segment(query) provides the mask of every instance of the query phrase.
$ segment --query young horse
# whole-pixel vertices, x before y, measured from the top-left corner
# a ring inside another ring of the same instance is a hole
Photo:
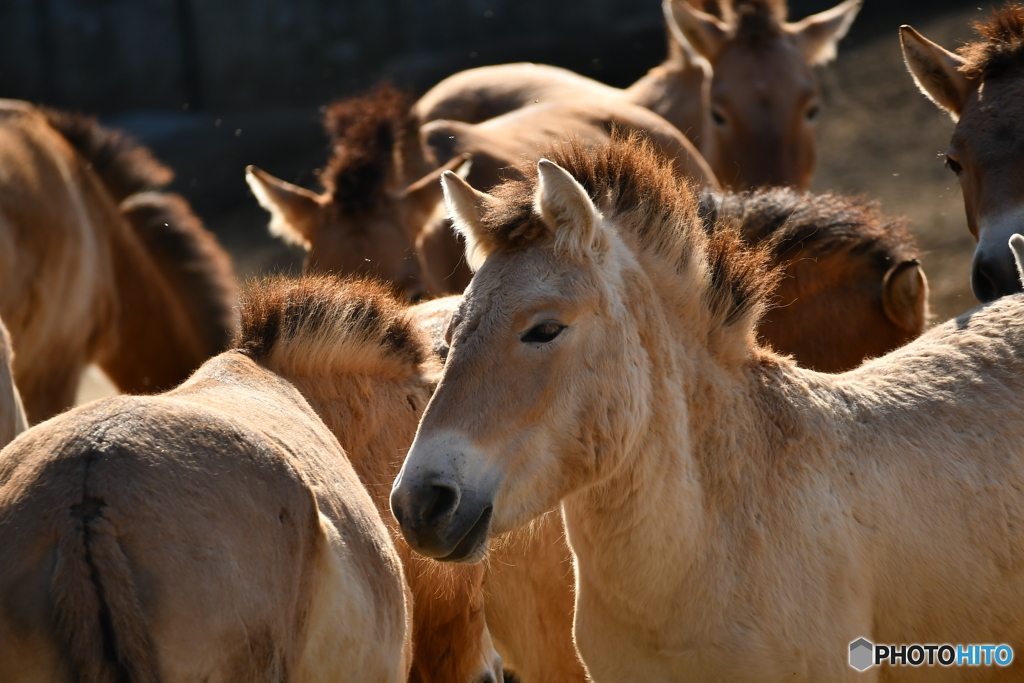
[[[169,181],[171,174],[144,149],[114,131],[104,130],[89,118],[36,109],[28,103],[0,100],[0,165],[5,179],[0,188],[0,315],[9,327],[15,352],[14,372],[30,422],[38,422],[71,406],[83,367],[96,361],[123,391],[153,391],[168,388],[184,379],[207,358],[226,348],[235,325],[232,307],[234,286],[228,258],[178,196],[149,191]]]
[[[448,560],[477,561],[485,555],[488,537],[516,528],[560,504],[577,571],[575,642],[594,680],[698,679],[703,680],[877,680],[877,669],[860,675],[847,665],[848,644],[861,636],[882,643],[1024,643],[1019,613],[1024,606],[1024,530],[1013,521],[1024,516],[1024,425],[1017,419],[1024,405],[1024,299],[1006,299],[939,327],[905,348],[840,376],[807,371],[755,344],[755,325],[777,278],[766,249],[744,247],[732,229],[702,230],[695,196],[642,145],[618,143],[598,154],[574,146],[539,164],[536,178],[505,184],[489,195],[475,191],[451,173],[444,176],[447,199],[477,271],[448,330],[451,345],[444,372],[392,493],[392,507],[406,538],[418,552]],[[948,675],[990,680],[1019,678],[1018,666],[948,671]],[[898,681],[919,672],[892,667],[888,677]]]
[[[276,315],[242,351],[228,351],[207,362],[185,383],[162,396],[115,396],[69,411],[23,434],[4,450],[0,465],[0,654],[1,680],[166,681],[295,681],[356,680],[401,683],[408,678],[411,657],[409,596],[398,555],[375,507],[338,442],[296,388],[258,362],[259,354],[279,352],[302,317]],[[331,321],[337,344],[372,364],[375,355],[406,354],[404,338],[382,336],[374,305],[355,302],[344,321]]]
[[[289,381],[306,399],[336,437],[391,530],[413,597],[413,681],[479,683],[501,681],[501,662],[491,643],[483,608],[483,566],[445,566],[413,553],[394,525],[388,501],[390,490],[436,382],[436,362],[413,325],[428,316],[410,317],[381,286],[360,281],[343,283],[332,277],[304,277],[298,280],[283,278],[251,286],[243,294],[240,347],[259,364]]]
[[[476,123],[534,103],[570,100],[630,102],[657,112],[696,143],[718,179],[728,187],[743,189],[765,185],[809,186],[815,165],[816,125],[820,110],[820,92],[811,67],[829,61],[859,10],[861,0],[847,0],[833,9],[787,24],[785,0],[705,0],[702,11],[683,0],[664,0],[663,6],[669,31],[669,55],[666,61],[625,90],[610,87],[564,69],[536,64],[511,64],[466,70],[444,80],[423,96],[412,108],[411,131],[434,119],[452,119]],[[404,137],[401,154],[406,179],[410,181],[428,171],[410,133]]]
[[[1,320],[0,323],[0,450],[27,428],[27,421],[18,390],[14,383],[12,368],[12,354],[9,333]]]
[[[328,190],[323,196],[284,182],[252,167],[246,177],[262,206],[272,213],[271,232],[308,250],[305,272],[369,273],[395,284],[413,299],[425,293],[435,296],[462,291],[471,276],[462,261],[462,249],[444,216],[430,216],[443,200],[439,178],[445,170],[461,167],[470,156],[469,181],[484,191],[507,177],[508,169],[525,158],[536,160],[553,138],[572,136],[593,144],[606,143],[614,128],[622,131],[645,130],[679,172],[716,188],[713,174],[691,143],[662,118],[644,108],[622,102],[581,104],[562,102],[523,109],[476,126],[453,121],[434,121],[415,132],[430,170],[409,185],[400,183],[391,152],[401,138],[408,105],[394,88],[384,85],[365,96],[336,103],[328,109],[327,126],[334,136],[334,155],[321,177]]]
[[[975,25],[983,40],[961,47],[958,54],[947,51],[907,26],[901,27],[901,39],[905,61],[919,88],[938,106],[948,112],[956,124],[946,155],[946,164],[958,177],[963,194],[968,226],[978,243],[973,260],[971,282],[973,293],[982,303],[1022,289],[1007,242],[1010,236],[1024,227],[1024,176],[1021,172],[1019,151],[1014,143],[1024,132],[1019,117],[1024,86],[1024,6],[1014,3],[996,11],[988,21]]]

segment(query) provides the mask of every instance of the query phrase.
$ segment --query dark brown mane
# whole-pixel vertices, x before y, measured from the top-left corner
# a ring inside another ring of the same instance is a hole
[[[771,188],[748,192],[717,195],[706,193],[701,197],[701,215],[706,229],[711,230],[715,224],[726,223],[735,225],[748,243],[768,245],[777,264],[783,264],[797,257],[810,258],[844,252],[864,256],[883,272],[896,263],[918,257],[917,243],[906,228],[905,220],[888,217],[881,212],[876,204],[862,199],[828,193],[815,195],[786,188]]]
[[[735,39],[754,47],[766,40],[781,35],[782,29],[782,24],[785,20],[785,6],[781,5],[781,17],[779,13],[781,4],[764,0],[734,0],[732,7],[733,18],[729,23],[735,26]]]
[[[586,190],[601,211],[622,230],[633,235],[641,249],[669,260],[680,273],[697,265],[703,256],[708,269],[709,285],[703,293],[705,302],[712,313],[725,326],[754,314],[756,318],[776,286],[779,271],[770,266],[768,249],[760,245],[748,246],[726,223],[717,223],[706,232],[698,214],[698,199],[690,183],[674,174],[669,163],[658,154],[644,136],[634,133],[625,137],[615,136],[609,145],[590,150],[577,140],[555,146],[548,157],[571,174]],[[491,193],[501,201],[483,211],[482,222],[492,240],[490,245],[516,249],[546,235],[549,231],[532,209],[537,173],[533,163],[517,167],[526,180],[505,182]]]
[[[173,178],[173,172],[155,158],[147,148],[122,131],[101,126],[94,117],[81,114],[41,108],[50,125],[55,129],[77,150],[96,173],[118,203],[136,192],[157,189],[166,186]]]
[[[365,95],[335,102],[327,107],[324,118],[324,125],[331,142],[331,159],[320,175],[322,184],[342,211],[346,213],[357,213],[371,209],[379,198],[394,167],[392,152],[410,108],[410,97],[388,84],[383,84]]]
[[[244,287],[241,299],[241,325],[236,347],[258,362],[265,363],[274,355],[290,352],[308,359],[322,358],[317,367],[326,370],[339,353],[356,354],[365,351],[383,356],[409,368],[416,369],[425,359],[425,345],[409,320],[405,309],[384,284],[371,280],[354,279],[344,280],[328,275],[293,278],[281,276],[254,281]]]
[[[121,204],[121,210],[175,292],[183,298],[186,310],[194,327],[200,333],[208,355],[214,355],[229,347],[237,325],[235,308],[236,290],[230,259],[211,233],[204,228],[185,200],[178,194],[151,191],[134,194]]]
[[[1014,67],[1024,65],[1024,5],[1017,3],[1008,3],[1001,8],[993,11],[993,15],[986,21],[975,22],[974,28],[984,40],[965,45],[957,51],[967,62],[960,69],[968,76],[974,78],[991,78],[996,77]]]

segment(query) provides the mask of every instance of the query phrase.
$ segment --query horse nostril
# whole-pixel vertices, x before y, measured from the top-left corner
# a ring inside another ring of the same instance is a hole
[[[971,281],[972,290],[976,298],[982,303],[987,303],[999,297],[995,283],[987,271],[982,265],[979,264],[974,267],[972,274]]]
[[[434,526],[448,517],[453,513],[459,502],[459,490],[454,484],[446,483],[436,483],[431,485],[429,495],[424,510],[423,522],[428,526]]]

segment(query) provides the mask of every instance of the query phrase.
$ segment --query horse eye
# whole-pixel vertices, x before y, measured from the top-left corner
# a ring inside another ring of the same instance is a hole
[[[956,175],[960,175],[963,169],[962,165],[954,159],[947,155],[946,158],[945,165],[953,171]]]
[[[813,121],[817,119],[820,113],[820,106],[814,105],[807,110],[805,116],[808,121]]]
[[[711,115],[713,120],[716,125],[721,126],[726,125],[726,120],[723,114],[717,108],[711,108]]]
[[[531,328],[521,337],[521,341],[525,343],[548,343],[555,339],[566,327],[566,326],[554,321],[544,321]]]

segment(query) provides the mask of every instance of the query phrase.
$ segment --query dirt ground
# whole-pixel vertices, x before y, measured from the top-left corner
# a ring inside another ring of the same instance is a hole
[[[916,89],[902,61],[897,29],[901,22],[910,22],[926,36],[951,49],[972,39],[971,22],[988,14],[989,8],[962,4],[963,9],[933,7],[924,16],[902,3],[865,8],[864,19],[872,24],[840,46],[838,60],[818,71],[826,101],[819,132],[819,163],[813,189],[862,195],[878,201],[887,214],[906,217],[923,250],[922,263],[930,282],[933,323],[940,323],[977,305],[968,284],[974,241],[967,231],[959,185],[941,160],[954,124]],[[233,256],[241,280],[271,272],[298,272],[302,253],[270,237],[266,231],[267,216],[250,195],[242,180],[244,165],[252,162],[290,181],[318,190],[313,169],[326,161],[326,142],[319,130],[317,110],[306,109],[228,114],[130,115],[109,121],[136,134],[178,172],[174,188],[187,196],[198,213]],[[94,367],[86,373],[78,399],[84,401],[113,393],[114,389]]]

